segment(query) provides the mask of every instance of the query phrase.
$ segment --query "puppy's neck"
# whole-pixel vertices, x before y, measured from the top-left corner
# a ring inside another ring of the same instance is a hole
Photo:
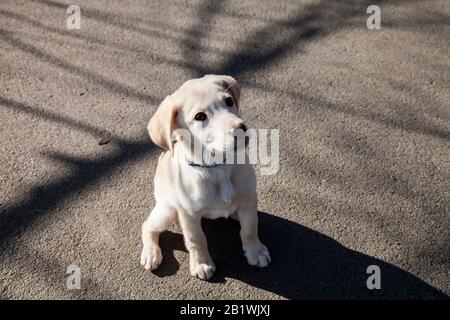
[[[204,169],[212,168],[216,168],[220,166],[225,166],[226,164],[225,159],[214,159],[213,157],[205,159],[203,157],[203,153],[198,154],[198,152],[194,152],[187,147],[181,143],[176,143],[174,151],[174,157],[178,163],[184,162],[192,167],[199,168],[206,168]]]
[[[177,166],[181,169],[197,171],[202,173],[203,175],[208,173],[208,171],[216,171],[218,170],[223,171],[230,172],[232,166],[225,163],[225,161],[217,163],[213,162],[206,162],[200,158],[195,156],[192,151],[187,149],[186,147],[180,144],[174,149],[174,154],[172,160],[176,166]]]
[[[177,173],[176,182],[177,189],[183,206],[193,212],[201,211],[206,208],[216,207],[218,205],[224,205],[229,204],[232,198],[234,190],[232,179],[232,171],[235,166],[226,164],[213,167],[192,166],[186,160],[187,155],[180,144],[174,151],[173,157],[171,159],[172,165]]]

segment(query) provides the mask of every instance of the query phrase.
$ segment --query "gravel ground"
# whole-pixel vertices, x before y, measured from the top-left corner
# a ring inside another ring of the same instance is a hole
[[[449,1],[312,1],[187,1],[177,0],[155,1],[81,1],[81,30],[68,30],[64,22],[69,1],[37,0],[33,1],[3,0],[0,4],[0,293],[2,299],[405,299],[447,298],[450,293],[450,5]],[[237,222],[226,220],[204,221],[211,253],[218,270],[210,283],[190,278],[187,257],[178,223],[160,237],[165,261],[154,275],[140,267],[140,227],[154,203],[152,181],[160,149],[151,143],[145,127],[160,101],[187,80],[208,73],[231,74],[242,86],[241,111],[252,128],[280,129],[280,169],[276,175],[263,175],[257,164],[261,238],[272,252],[273,264],[266,270],[250,268],[241,253]],[[372,3],[381,6],[381,30],[366,29],[367,8]],[[81,290],[69,290],[66,286],[68,266],[77,265],[81,271]],[[381,290],[368,290],[366,269],[376,264],[381,270]]]

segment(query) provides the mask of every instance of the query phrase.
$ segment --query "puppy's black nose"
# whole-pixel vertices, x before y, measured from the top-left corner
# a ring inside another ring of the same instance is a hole
[[[243,130],[244,133],[245,131],[246,133],[247,129],[246,125],[242,123],[241,125],[240,123],[239,129]]]

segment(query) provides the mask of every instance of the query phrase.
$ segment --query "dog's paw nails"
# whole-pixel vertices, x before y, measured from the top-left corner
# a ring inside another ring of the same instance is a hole
[[[142,251],[140,261],[141,265],[147,270],[153,271],[154,270],[158,268],[162,261],[162,256],[161,251],[159,247],[154,247],[156,248],[144,248]]]
[[[215,271],[215,267],[214,263],[211,262],[210,264],[201,263],[195,264],[196,265],[191,268],[191,275],[195,276],[202,280],[207,280],[211,278]]]
[[[260,268],[267,267],[270,262],[271,262],[271,258],[268,249],[264,245],[260,244],[260,245],[253,247],[255,248],[250,248],[245,251],[245,255],[249,264],[253,266],[262,267]]]

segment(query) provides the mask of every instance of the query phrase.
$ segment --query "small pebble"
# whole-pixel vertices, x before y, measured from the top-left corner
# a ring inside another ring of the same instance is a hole
[[[109,143],[111,141],[107,139],[102,139],[98,141],[98,145],[104,145]]]

